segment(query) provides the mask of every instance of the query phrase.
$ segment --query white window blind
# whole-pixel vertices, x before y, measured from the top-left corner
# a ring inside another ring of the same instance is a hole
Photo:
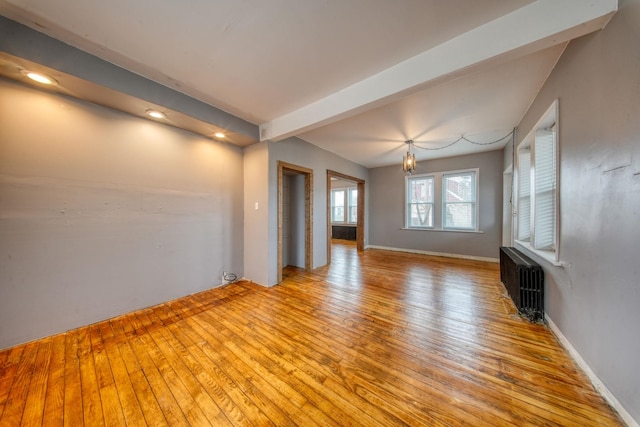
[[[518,240],[527,241],[530,239],[531,231],[531,225],[530,221],[531,213],[531,154],[529,146],[518,150],[518,236]]]
[[[434,176],[408,177],[407,186],[407,228],[433,228],[434,178]]]
[[[533,216],[535,233],[533,237],[533,245],[535,249],[548,250],[555,250],[556,230],[556,161],[555,132],[541,129],[536,131],[534,147],[534,162],[535,200]]]
[[[345,208],[345,190],[332,190],[332,219],[331,217],[332,222],[344,222]]]
[[[358,202],[357,193],[357,188],[350,188],[349,191],[348,203],[349,207],[348,220],[349,223],[357,223],[357,200]]]
[[[460,173],[443,175],[443,229],[451,229],[472,230],[476,230],[476,198],[477,194],[476,187],[476,173],[472,171]]]
[[[560,166],[558,160],[558,129],[559,117],[558,100],[555,100],[528,134],[524,137],[517,150],[516,216],[516,242],[522,247],[555,264],[559,262],[559,253],[558,214],[560,210],[558,194],[558,174]]]

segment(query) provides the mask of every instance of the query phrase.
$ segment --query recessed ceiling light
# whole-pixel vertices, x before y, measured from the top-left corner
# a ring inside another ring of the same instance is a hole
[[[225,138],[225,134],[221,132],[217,132],[213,135],[217,138]]]
[[[162,112],[155,110],[147,110],[146,113],[149,116],[153,118],[160,119],[165,119],[166,117],[166,115]]]
[[[47,85],[57,85],[57,81],[51,77],[48,76],[44,74],[26,70],[22,70],[22,72],[21,73],[30,79],[39,83]]]

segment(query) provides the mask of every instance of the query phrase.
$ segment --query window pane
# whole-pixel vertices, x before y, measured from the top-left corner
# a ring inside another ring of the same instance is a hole
[[[471,202],[475,201],[475,173],[469,173],[462,175],[444,175],[445,202]]]
[[[556,160],[555,137],[554,132],[547,130],[538,130],[535,137],[534,156],[535,197],[534,220],[534,249],[550,250],[555,248],[556,231],[555,227],[556,217]]]
[[[332,222],[344,222],[344,197],[345,193],[344,190],[332,190]]]
[[[353,188],[349,190],[349,209],[348,222],[352,223],[356,223],[357,221],[357,200],[358,202],[357,193],[357,188]]]
[[[474,230],[477,228],[476,221],[476,172],[466,172],[457,174],[448,174],[443,176],[443,228],[450,229],[465,229]]]
[[[421,177],[419,178],[415,178],[409,179],[409,199],[408,197],[410,203],[423,202],[433,203],[433,177]]]
[[[427,176],[425,177],[412,177],[407,180],[407,227],[433,227],[433,211],[434,189],[434,180],[433,176]]]
[[[445,208],[444,223],[444,228],[467,229],[476,229],[475,218],[476,218],[475,207],[475,203],[448,203]]]
[[[518,240],[526,241],[530,239],[531,224],[530,223],[531,210],[530,191],[530,176],[531,170],[530,165],[531,159],[529,147],[518,150],[518,204],[517,208],[518,216]]]
[[[427,203],[413,203],[415,204],[410,204],[409,227],[433,227],[433,204]]]

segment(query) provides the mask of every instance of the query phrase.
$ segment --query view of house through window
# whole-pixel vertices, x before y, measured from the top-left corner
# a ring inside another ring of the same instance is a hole
[[[476,175],[474,171],[452,174],[445,174],[443,177],[443,229],[455,229],[476,230]]]
[[[406,228],[446,230],[477,231],[478,226],[477,195],[477,185],[478,173],[477,169],[460,171],[442,172],[412,176],[406,177]]]
[[[407,199],[408,203],[407,224],[408,228],[414,227],[419,228],[432,228],[434,221],[433,209],[434,197],[434,176],[416,176],[410,177],[407,181]]]

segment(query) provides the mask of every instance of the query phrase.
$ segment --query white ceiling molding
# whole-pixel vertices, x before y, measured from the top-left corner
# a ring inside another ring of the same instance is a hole
[[[396,100],[436,83],[441,83],[478,70],[479,66],[511,60],[573,39],[603,28],[617,10],[618,0],[539,0],[485,24],[335,93],[261,125],[260,130],[260,140],[279,141],[346,118]]]

